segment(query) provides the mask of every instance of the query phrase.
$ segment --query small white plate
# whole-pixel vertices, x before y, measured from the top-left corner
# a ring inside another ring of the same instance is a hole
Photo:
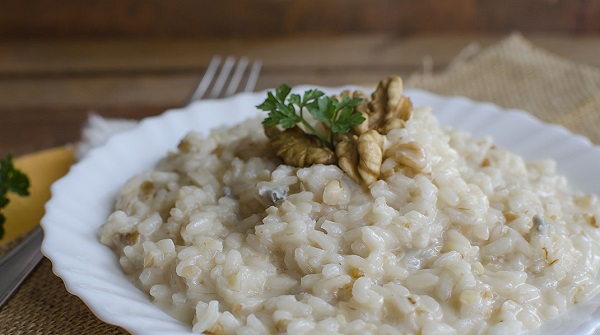
[[[170,110],[159,116],[145,119],[134,129],[115,135],[104,145],[89,152],[84,159],[73,166],[68,174],[52,186],[52,198],[46,205],[46,214],[41,222],[45,235],[42,251],[52,262],[54,272],[62,278],[68,290],[81,298],[98,317],[106,322],[120,326],[135,334],[154,335],[191,334],[191,327],[180,323],[152,304],[148,296],[134,286],[123,273],[113,252],[99,242],[96,232],[110,214],[117,191],[132,176],[142,171],[151,169],[159,159],[175,149],[179,141],[188,131],[195,130],[207,134],[210,129],[220,126],[236,124],[248,118],[265,114],[254,107],[266,98],[265,92],[238,95],[222,100],[208,100],[197,102],[185,108]],[[419,90],[407,90],[404,94],[410,97],[415,106],[430,105],[442,124],[470,131],[475,137],[491,135],[495,143],[523,156],[529,160],[548,158],[556,160],[558,172],[567,176],[573,189],[590,193],[600,194],[600,150],[583,137],[572,134],[560,126],[544,124],[525,112],[502,109],[493,104],[476,102],[460,97],[445,97]],[[589,334],[600,323],[599,296],[535,332],[542,334]],[[351,87],[321,88],[329,95]],[[301,86],[294,89],[299,92],[309,89]]]

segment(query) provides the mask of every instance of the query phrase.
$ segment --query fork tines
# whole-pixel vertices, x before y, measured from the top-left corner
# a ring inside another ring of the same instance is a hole
[[[253,61],[252,66],[248,70],[249,58],[243,57],[236,61],[236,57],[230,56],[226,57],[223,63],[220,56],[216,55],[211,60],[201,81],[190,99],[190,102],[205,98],[205,94],[210,90],[209,98],[219,98],[232,95],[237,92],[241,83],[246,82],[242,91],[246,92],[253,91],[260,73],[262,63],[258,60]]]

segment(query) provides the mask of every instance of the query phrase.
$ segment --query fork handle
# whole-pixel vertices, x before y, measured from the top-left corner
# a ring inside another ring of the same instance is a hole
[[[3,306],[5,302],[9,299],[19,286],[40,261],[43,257],[40,249],[43,239],[43,232],[41,228],[38,228],[32,233],[15,248],[12,250],[0,260],[0,306]]]

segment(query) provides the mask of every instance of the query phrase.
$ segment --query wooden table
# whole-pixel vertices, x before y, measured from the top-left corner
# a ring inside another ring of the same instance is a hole
[[[0,43],[0,158],[9,153],[18,155],[77,141],[82,127],[89,113],[95,112],[103,116],[140,119],[184,104],[203,74],[206,66],[214,54],[244,56],[263,60],[263,69],[257,86],[258,90],[273,87],[281,83],[331,85],[373,83],[390,74],[409,75],[418,71],[443,71],[468,45],[472,51],[497,43],[507,35],[466,35],[398,37],[384,34],[346,36],[309,36],[281,39],[209,40],[186,39],[180,40],[156,40],[140,39],[118,40],[65,40],[13,41]],[[533,43],[553,53],[574,61],[600,67],[600,37],[585,37],[526,35]]]

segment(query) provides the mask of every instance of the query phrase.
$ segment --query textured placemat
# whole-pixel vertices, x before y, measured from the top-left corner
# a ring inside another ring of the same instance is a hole
[[[525,110],[544,121],[561,124],[574,132],[587,136],[593,143],[600,144],[600,73],[600,69],[568,61],[533,45],[520,34],[514,34],[498,44],[462,61],[454,62],[445,72],[438,74],[416,74],[406,80],[406,86],[419,88],[445,95],[461,95],[480,101],[489,101],[506,108],[516,108]]]
[[[532,45],[520,35],[513,35],[498,44],[454,63],[441,74],[417,74],[407,79],[406,86],[421,88],[445,95],[463,95],[479,101],[491,101],[503,107],[524,109],[543,120],[562,124],[573,131],[588,136],[594,143],[600,143],[600,129],[595,127],[600,121],[600,70],[564,60]],[[127,334],[122,329],[104,323],[96,318],[78,298],[67,293],[61,280],[52,274],[50,262],[44,259],[13,298],[0,311],[0,334]]]

